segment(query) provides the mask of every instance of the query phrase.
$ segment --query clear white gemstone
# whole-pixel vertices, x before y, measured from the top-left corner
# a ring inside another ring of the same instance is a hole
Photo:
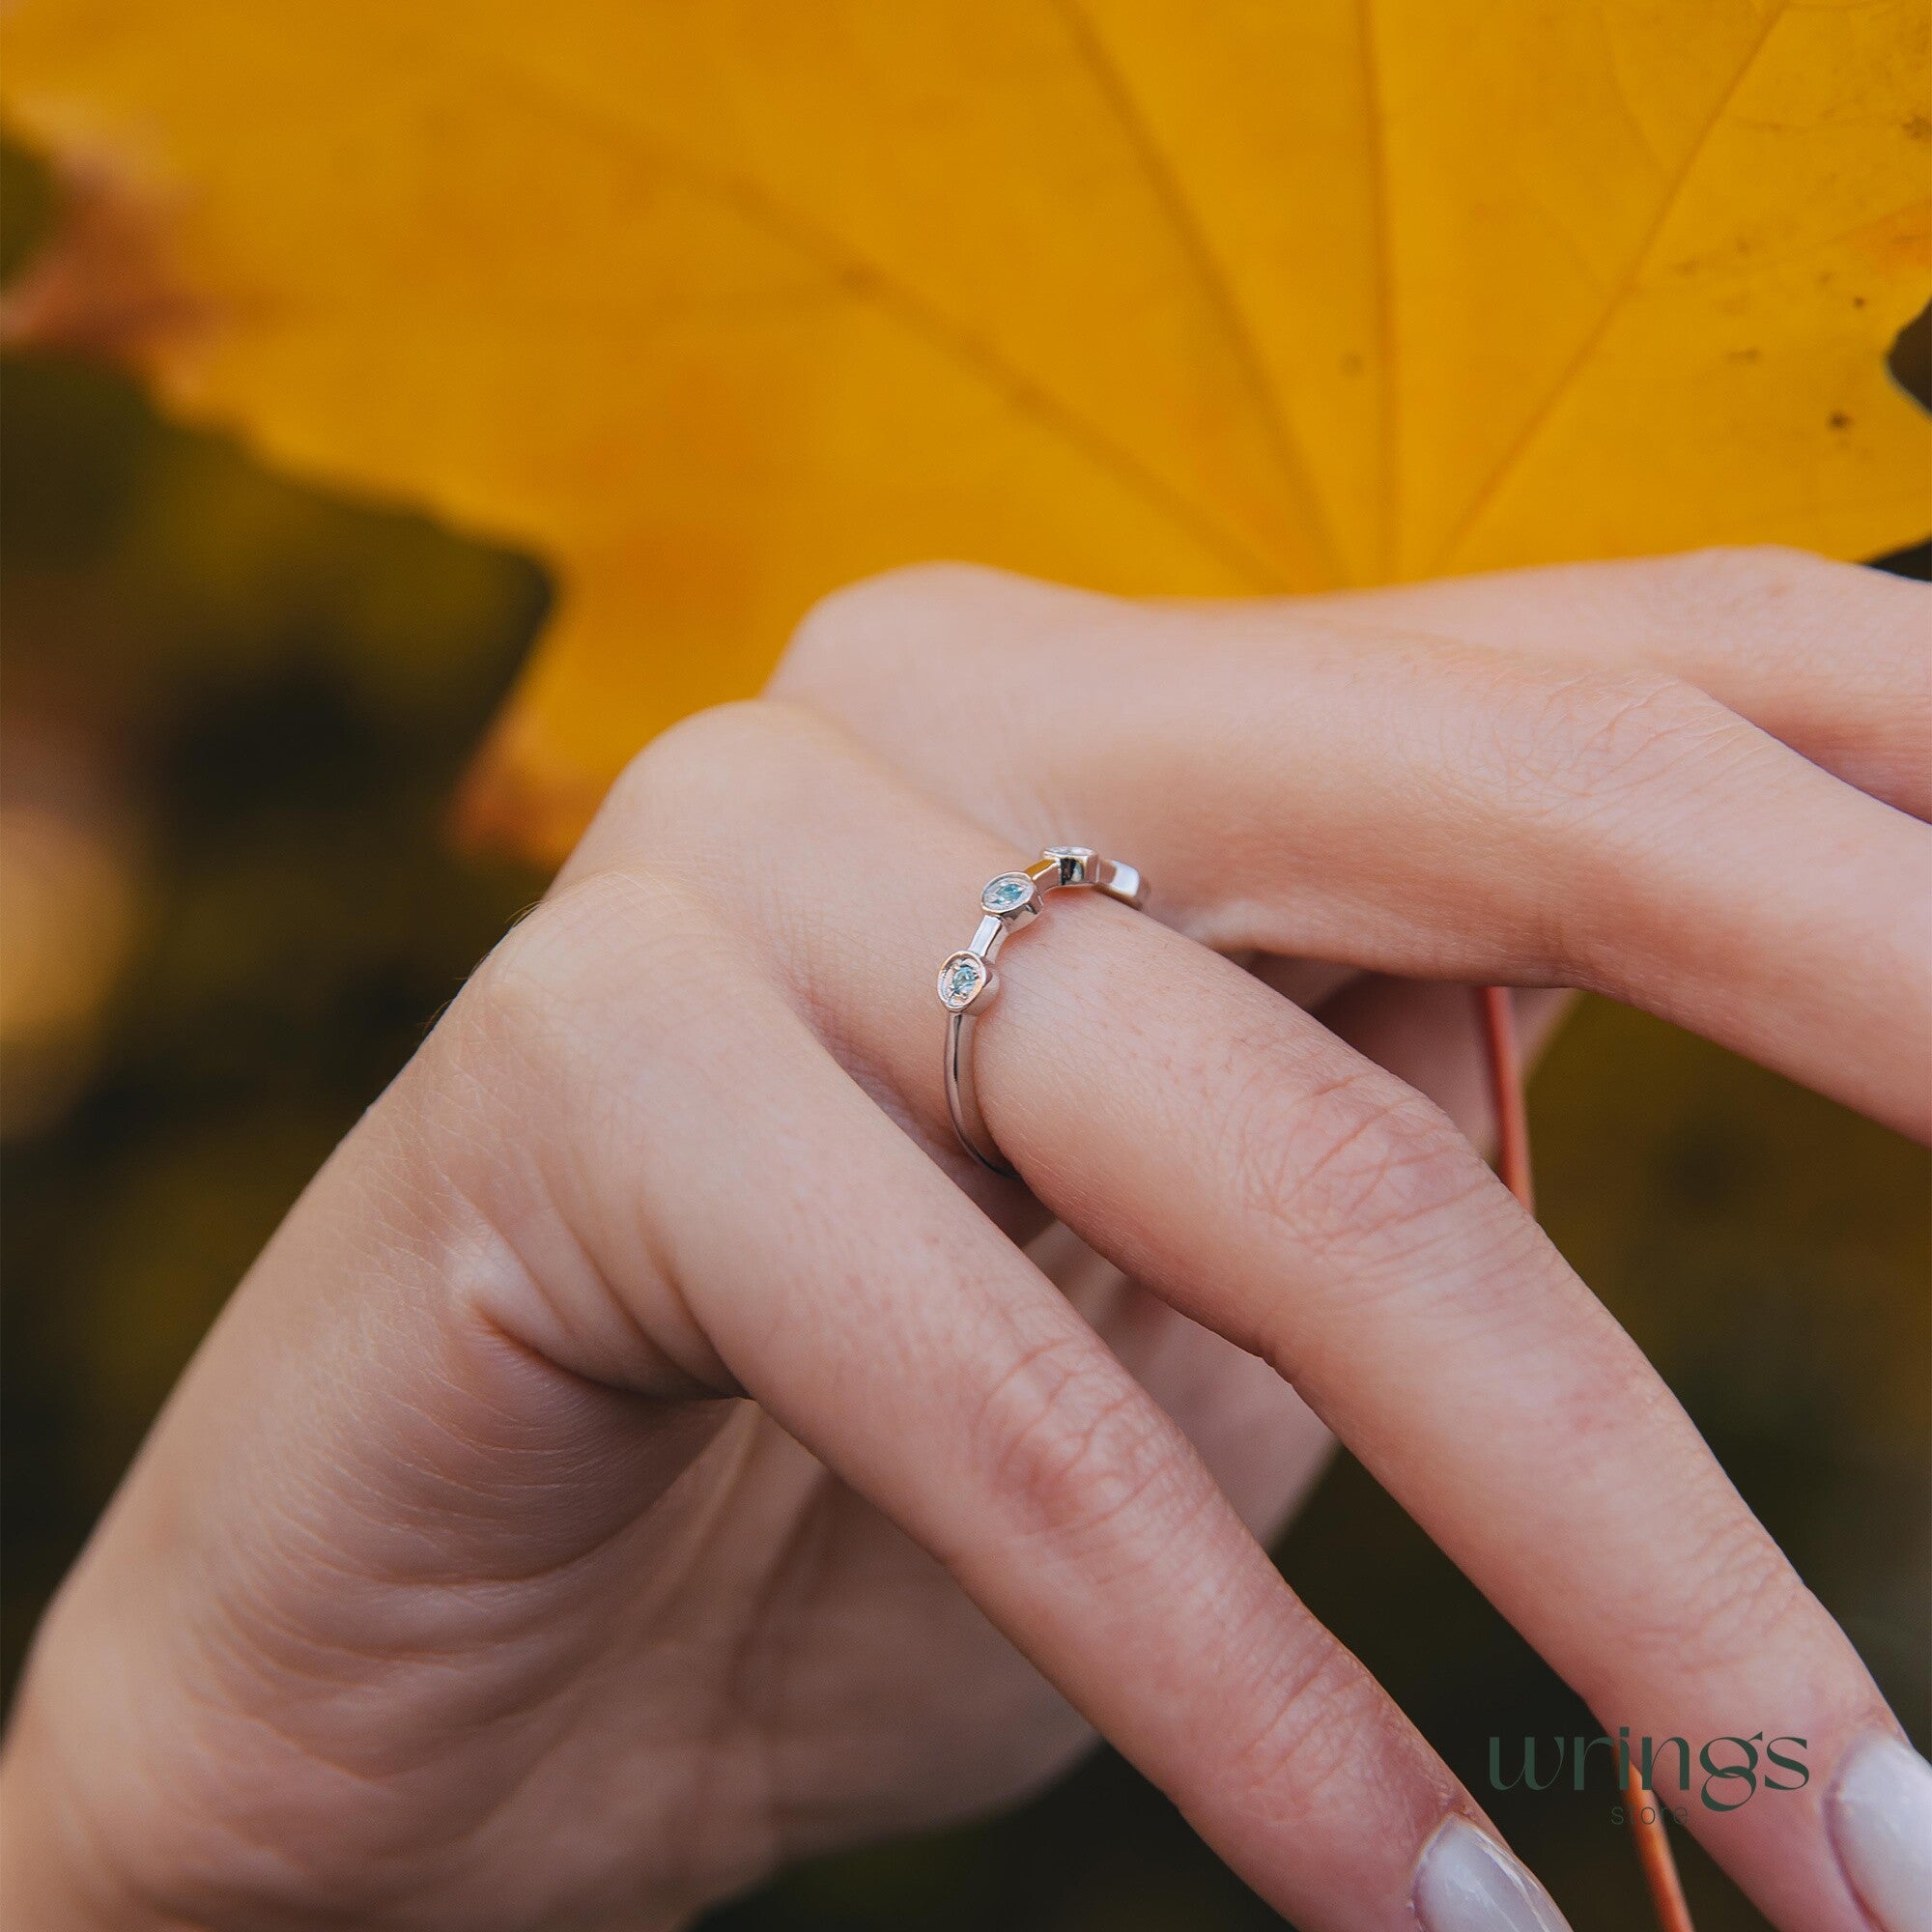
[[[1041,858],[1058,863],[1060,869],[1059,884],[1064,885],[1092,885],[1097,883],[1096,873],[1098,863],[1097,855],[1092,848],[1064,845],[1045,847]]]
[[[1002,874],[988,883],[981,895],[981,907],[990,913],[999,914],[1015,910],[1029,902],[1034,893],[1033,881],[1023,873]]]

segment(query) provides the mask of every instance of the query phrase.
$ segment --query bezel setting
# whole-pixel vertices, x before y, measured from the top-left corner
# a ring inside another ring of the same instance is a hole
[[[1061,887],[1091,887],[1099,884],[1100,863],[1098,853],[1093,848],[1069,845],[1054,845],[1042,849],[1042,862],[1051,862],[1057,865],[1060,875],[1055,883]]]
[[[997,875],[981,890],[980,904],[984,912],[1007,922],[1016,922],[1040,911],[1040,900],[1036,881],[1024,871],[1011,871]]]
[[[951,1012],[963,1012],[986,993],[993,980],[992,970],[985,959],[970,950],[952,953],[940,968],[937,980],[938,995],[943,1006]]]
[[[1094,890],[1137,910],[1145,904],[1146,882],[1135,867],[1102,857],[1092,847],[1060,844],[1044,848],[1037,864],[997,873],[980,889],[980,922],[967,948],[950,954],[939,969],[936,993],[948,1015],[943,1076],[950,1120],[962,1150],[981,1167],[1002,1177],[1015,1174],[988,1130],[976,1095],[973,1040],[980,1012],[999,984],[992,965],[1015,931],[1041,916],[1047,896],[1065,888]]]

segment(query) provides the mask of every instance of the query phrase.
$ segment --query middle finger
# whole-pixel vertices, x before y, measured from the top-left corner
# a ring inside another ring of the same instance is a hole
[[[1043,826],[1077,816],[1087,842],[1125,852],[1164,885],[1160,918],[1222,952],[1249,949],[1424,978],[1589,987],[1662,1014],[1918,1136],[1932,1138],[1932,830],[1812,763],[1705,692],[1649,667],[1590,668],[1432,637],[1339,632],[1245,606],[1177,611],[978,573],[936,591],[890,579],[847,592],[803,629],[776,687],[826,709],[966,814],[1028,844]]]

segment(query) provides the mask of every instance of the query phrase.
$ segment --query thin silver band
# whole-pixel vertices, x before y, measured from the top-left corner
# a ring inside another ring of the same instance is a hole
[[[950,1118],[962,1148],[982,1166],[1003,1177],[1014,1175],[986,1127],[977,1100],[974,1074],[973,1035],[978,1018],[998,989],[992,964],[1009,934],[1040,915],[1046,894],[1063,889],[1094,889],[1138,909],[1145,901],[1146,884],[1135,867],[1102,858],[1091,848],[1072,846],[1046,847],[1037,863],[1022,870],[998,874],[982,891],[980,901],[983,916],[969,947],[947,957],[938,975],[938,995],[949,1015],[944,1065],[945,1086]]]

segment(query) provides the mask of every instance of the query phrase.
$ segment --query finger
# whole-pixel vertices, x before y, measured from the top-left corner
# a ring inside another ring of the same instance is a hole
[[[1029,1246],[1028,1253],[1189,1437],[1221,1490],[1259,1537],[1271,1540],[1327,1465],[1332,1438],[1321,1421],[1268,1364],[1155,1298],[1056,1222]],[[1434,1100],[1475,1147],[1489,1149],[1494,1134],[1493,1097],[1471,988],[1367,977],[1356,980],[1320,1008],[1320,1018],[1336,1036]],[[1514,996],[1520,1046],[1525,1066],[1533,1066],[1575,1001],[1563,990],[1530,989]],[[1276,985],[1278,961],[1265,961],[1255,972],[1262,984]]]
[[[980,1086],[994,1134],[1041,1198],[1148,1285],[1268,1360],[1617,1734],[1688,1740],[1693,1752],[1688,1802],[1694,1830],[1779,1923],[1864,1932],[1833,1854],[1818,1790],[1866,1732],[1890,1726],[1882,1699],[1842,1634],[1763,1531],[1649,1366],[1444,1121],[1365,1067],[1284,1001],[1264,1002],[1247,979],[1162,932],[1131,934],[1099,907],[1076,907],[1052,941],[1009,952],[999,1006],[980,1029]],[[1813,1785],[1722,1816],[1704,1808],[1694,1752],[1716,1739],[1756,1737],[1806,1757]],[[1128,981],[1147,1022],[1122,1025],[1119,1003],[1094,990]],[[1048,1042],[1100,1038],[1105,1055],[1055,1051]]]
[[[1474,988],[1438,982],[1419,982],[1371,975],[1358,979],[1315,1010],[1321,1023],[1354,1050],[1419,1092],[1440,1108],[1473,1146],[1487,1154],[1493,1152],[1497,1122],[1487,1048]],[[1519,989],[1512,997],[1520,1054],[1526,1075],[1535,1065],[1575,1006],[1577,995],[1563,989]]]
[[[1078,1239],[1064,1224],[1054,1223],[1026,1251],[1192,1443],[1220,1490],[1248,1527],[1264,1544],[1273,1540],[1329,1463],[1333,1437],[1297,1394],[1262,1360],[1157,1298]]]
[[[1656,1375],[1442,1115],[1232,964],[1119,907],[1093,899],[1055,910],[1002,956],[999,1000],[978,1032],[979,1085],[992,1133],[1042,1201],[1118,1264],[1185,1312],[1269,1361],[1596,1709],[1608,1730],[1642,1736],[1804,1738],[1814,1775],[1805,1789],[1725,1814],[1693,1808],[1693,1827],[1776,1918],[1813,1932],[1865,1932],[1831,1852],[1820,1803],[1827,1773],[1861,1733],[1891,1724],[1882,1699],[1842,1634],[1756,1522]],[[769,707],[750,707],[683,731],[628,781],[592,844],[609,864],[631,838],[689,855],[695,876],[729,882],[720,900],[774,952],[803,1009],[937,1149],[951,1146],[938,1069],[944,1030],[926,984],[980,880],[1012,865],[1014,853],[880,775],[861,782],[835,741]],[[909,862],[882,867],[882,844]]]
[[[1684,678],[1847,781],[1921,818],[1932,817],[1932,631],[1925,586],[1884,572],[1828,561],[1803,552],[1767,549],[1577,564],[1316,597],[1277,606],[1283,618],[1410,631],[1617,669],[1648,668]]]
[[[1024,847],[1076,823],[1085,841],[1127,853],[1160,885],[1159,917],[1217,949],[1339,959],[1405,976],[1593,987],[1672,1018],[1922,1137],[1932,1127],[1932,831],[1810,763],[1694,688],[1646,671],[1600,672],[1471,646],[1330,631],[1291,632],[1264,611],[1171,612],[975,575],[940,601],[889,583],[805,634],[798,663],[781,677],[892,756],[914,758],[919,784]],[[943,682],[904,673],[943,653],[951,675]]]
[[[1030,1249],[1149,1392],[1184,1431],[1239,1514],[1264,1542],[1273,1539],[1327,1465],[1333,1437],[1316,1415],[1272,1367],[1151,1295],[1058,1224]],[[1436,1102],[1476,1148],[1490,1150],[1494,1136],[1493,1097],[1471,988],[1368,977],[1358,980],[1321,1008],[1320,1017],[1340,1038]],[[1575,1000],[1562,990],[1532,989],[1515,995],[1520,1047],[1526,1066],[1534,1065]],[[1276,983],[1270,960],[1255,975],[1264,984]]]
[[[477,1083],[451,1078],[470,1138],[524,1137],[529,1118],[569,1118],[563,1144],[538,1154],[542,1191],[583,1245],[580,1306],[500,1292],[486,1313],[513,1336],[598,1379],[651,1389],[668,1365],[690,1382],[744,1392],[926,1548],[1081,1711],[1151,1776],[1264,1897],[1306,1926],[1411,1928],[1418,1861],[1448,1820],[1480,1818],[1472,1803],[1364,1670],[1296,1603],[1180,1435],[1060,1295],[869,1101],[731,940],[682,894],[634,873],[580,873],[578,882],[517,931],[457,1007],[497,1065],[542,1066],[542,1084],[476,1100]],[[1432,1932],[1477,1932],[1468,1918],[1435,1920]],[[621,1320],[593,1305],[607,1287]]]

